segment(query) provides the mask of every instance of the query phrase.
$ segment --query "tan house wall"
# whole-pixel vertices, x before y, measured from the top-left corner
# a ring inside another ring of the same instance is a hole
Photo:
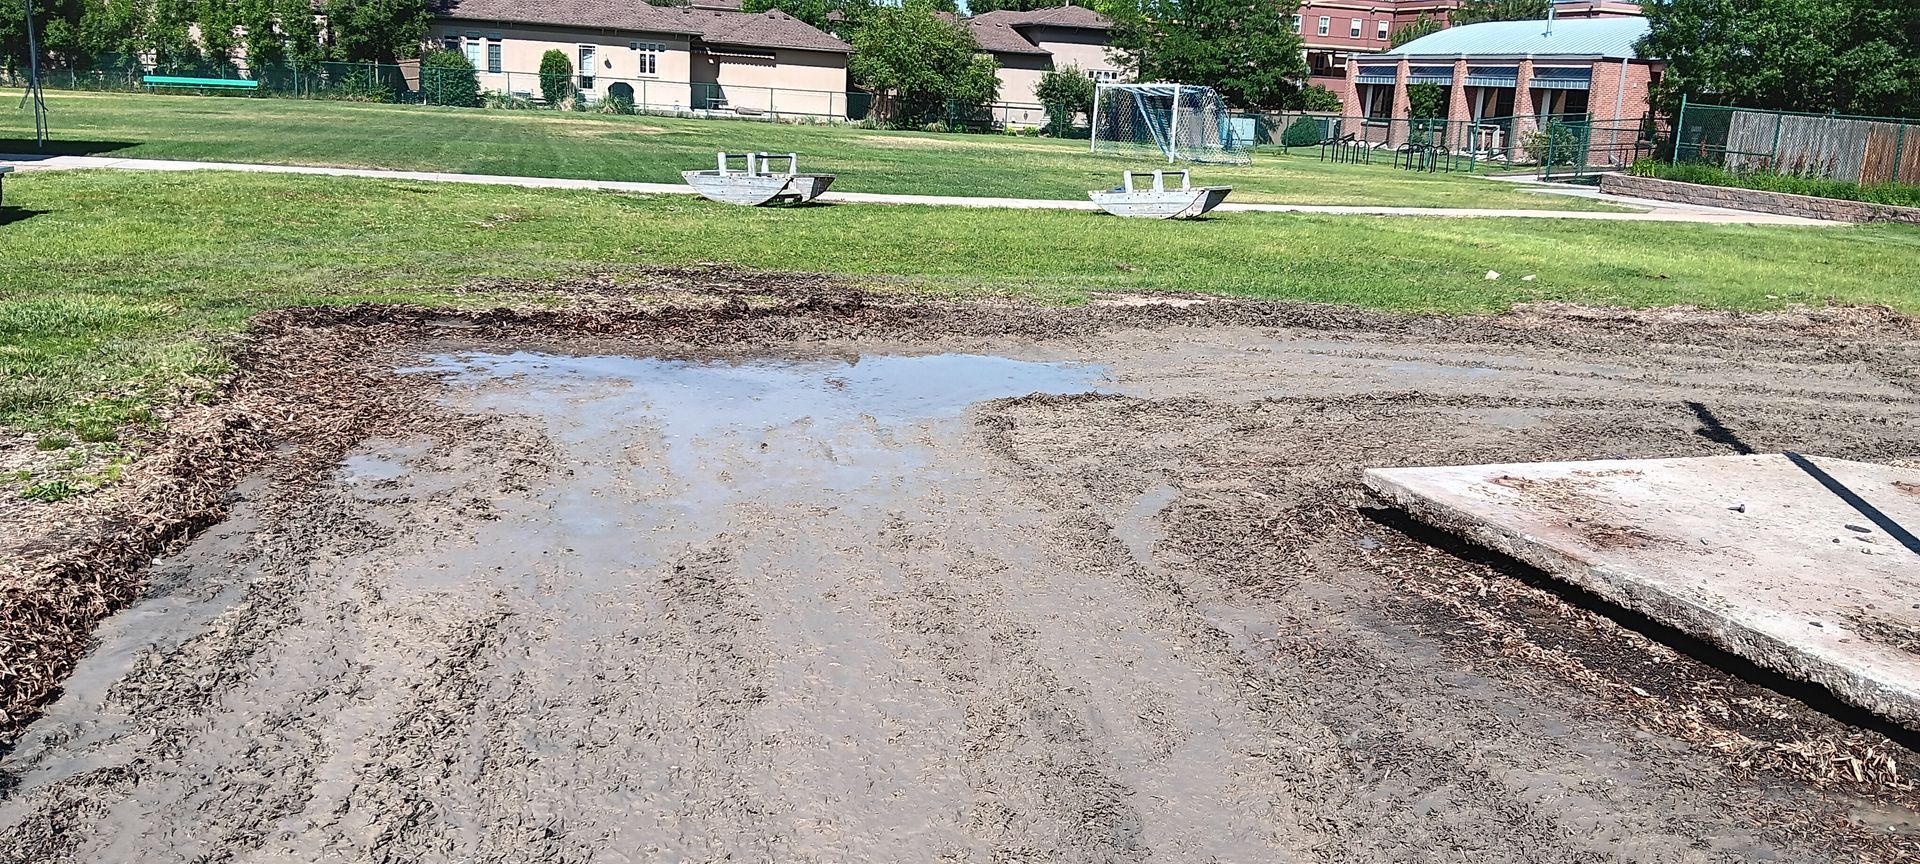
[[[479,41],[479,78],[482,90],[540,96],[538,70],[541,57],[549,49],[559,49],[577,66],[580,45],[596,46],[592,86],[583,90],[593,102],[605,97],[613,83],[624,82],[633,89],[635,105],[642,109],[678,111],[708,108],[716,98],[725,98],[726,108],[744,112],[846,116],[846,54],[786,49],[738,49],[738,55],[772,55],[768,57],[730,56],[727,48],[694,52],[688,35],[574,29],[524,25],[484,24],[454,20],[433,22],[429,29],[430,45]],[[640,73],[641,52],[630,47],[636,42],[662,45],[651,76]],[[487,43],[494,38],[501,44],[501,73],[487,72]]]
[[[1075,67],[1084,72],[1099,70],[1117,71],[1118,67],[1107,55],[1105,32],[1077,28],[1025,27],[1025,33],[1036,46],[1052,55],[1053,68]]]
[[[704,100],[723,98],[728,108],[741,112],[846,116],[846,54],[786,49],[737,49],[717,46],[712,52],[700,51],[692,56],[692,81],[702,85]]]

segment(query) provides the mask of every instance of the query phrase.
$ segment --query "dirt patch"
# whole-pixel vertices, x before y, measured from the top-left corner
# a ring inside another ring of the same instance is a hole
[[[468,312],[355,306],[266,316],[221,404],[185,413],[121,487],[8,524],[6,607],[33,610],[5,635],[15,746],[0,767],[0,857],[20,860],[231,859],[571,860],[618,854],[830,860],[1584,860],[1916,859],[1913,751],[1669,650],[1508,572],[1373,521],[1357,473],[1364,466],[1669,456],[1799,447],[1869,461],[1920,451],[1910,374],[1920,340],[1910,320],[1848,309],[1690,323],[1684,313],[1622,321],[1576,309],[1450,320],[1244,302],[1053,309],[917,301],[815,278],[694,269],[561,286],[477,285],[476,290],[571,294],[568,307]],[[143,596],[58,693],[98,618]],[[1034,384],[1036,363],[1082,383]],[[1718,427],[1706,430],[1688,402],[1712,406]]]

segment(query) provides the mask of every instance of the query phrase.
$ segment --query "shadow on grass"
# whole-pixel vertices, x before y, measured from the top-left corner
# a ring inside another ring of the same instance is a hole
[[[39,158],[69,155],[96,155],[114,152],[138,145],[143,142],[72,140],[50,138],[43,147],[32,139],[22,138],[0,138],[0,154],[7,154],[12,161],[27,162]]]
[[[0,227],[5,227],[16,223],[23,222],[30,218],[52,212],[44,210],[35,210],[6,206],[0,206]]]

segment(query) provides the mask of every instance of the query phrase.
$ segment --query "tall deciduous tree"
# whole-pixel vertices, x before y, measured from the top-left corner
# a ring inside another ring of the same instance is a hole
[[[1284,105],[1307,73],[1301,38],[1292,32],[1290,19],[1297,6],[1296,0],[1127,0],[1109,13],[1115,22],[1111,45],[1117,57],[1143,81],[1166,81],[1214,87],[1230,103],[1249,108],[1278,108]]]
[[[1651,30],[1640,46],[1641,54],[1668,60],[1658,97],[1670,107],[1682,97],[1746,107],[1920,117],[1920,3],[1879,0],[1663,0],[1644,7]]]
[[[330,0],[327,5],[327,23],[336,59],[350,61],[392,63],[398,60],[417,57],[425,38],[430,17],[426,0]]]
[[[1463,0],[1461,5],[1448,13],[1449,22],[1454,26],[1482,22],[1545,19],[1552,0]]]
[[[896,122],[915,122],[939,113],[951,103],[969,107],[990,104],[998,93],[997,62],[982,52],[972,34],[957,21],[937,15],[939,7],[929,0],[906,0],[901,6],[876,6],[854,34],[849,73],[855,82],[881,96],[881,114]]]

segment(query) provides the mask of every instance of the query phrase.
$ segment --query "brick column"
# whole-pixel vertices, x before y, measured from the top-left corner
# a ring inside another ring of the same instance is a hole
[[[1535,129],[1536,123],[1534,116],[1537,112],[1532,95],[1530,83],[1534,65],[1530,59],[1523,59],[1518,63],[1513,114],[1517,117],[1510,132],[1512,139],[1508,142],[1508,146],[1517,146]]]
[[[1342,114],[1347,117],[1359,117],[1365,114],[1358,95],[1357,82],[1360,65],[1357,61],[1357,57],[1349,57],[1345,66],[1345,78],[1339,95],[1342,105]]]
[[[1448,113],[1447,135],[1445,143],[1448,148],[1456,150],[1463,149],[1470,115],[1466,86],[1468,64],[1465,59],[1456,59],[1453,68]]]
[[[1405,133],[1410,115],[1410,103],[1408,89],[1408,78],[1410,74],[1409,62],[1404,58],[1397,62],[1392,106],[1386,144],[1393,146],[1405,141]],[[1399,141],[1394,140],[1394,131],[1397,127],[1403,134]]]

